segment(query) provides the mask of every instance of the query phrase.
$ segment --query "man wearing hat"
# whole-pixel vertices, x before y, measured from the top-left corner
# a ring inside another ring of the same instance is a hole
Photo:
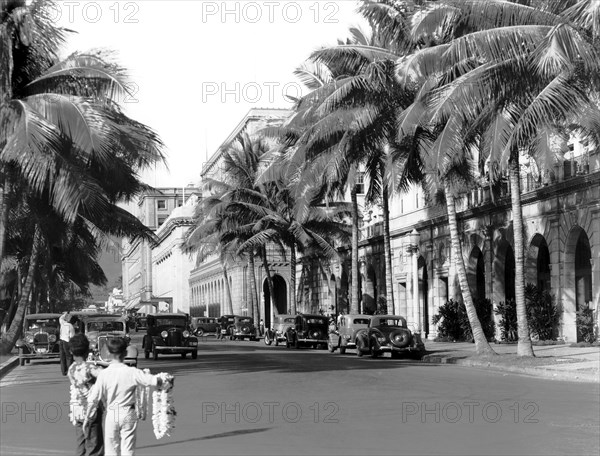
[[[71,338],[75,335],[75,330],[72,322],[73,316],[68,311],[59,316],[60,328],[60,333],[59,346],[61,370],[63,376],[67,376],[68,369],[73,362],[73,358],[70,351],[69,342]]]

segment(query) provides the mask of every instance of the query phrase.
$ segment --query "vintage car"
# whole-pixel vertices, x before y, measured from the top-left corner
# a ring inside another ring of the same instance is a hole
[[[219,325],[220,329],[219,338],[231,337],[233,335],[234,329],[235,318],[239,316],[235,315],[222,315],[218,320]]]
[[[117,338],[123,338],[128,344],[124,363],[135,367],[137,366],[138,352],[137,348],[130,343],[129,329],[126,317],[116,314],[98,314],[89,314],[85,319],[85,333],[90,343],[90,353],[88,357],[88,361],[94,362],[99,365],[106,367],[110,361],[107,343],[110,339]]]
[[[60,327],[59,320],[60,314],[50,313],[44,313],[42,314],[32,314],[28,315],[24,318],[23,331],[23,336],[15,344],[19,352],[19,361],[21,366],[33,359],[60,358],[59,345]]]
[[[329,334],[328,349],[332,353],[339,348],[340,353],[344,354],[348,348],[352,349],[356,348],[356,341],[357,335],[366,332],[368,327],[371,316],[368,315],[352,314],[340,316],[338,322],[337,329]]]
[[[311,346],[316,349],[319,345],[326,348],[328,342],[329,322],[327,317],[322,315],[300,314],[295,316],[294,324],[287,329],[286,334],[286,347],[300,348],[302,346]]]
[[[275,324],[272,329],[267,329],[265,333],[264,339],[265,345],[270,345],[274,342],[276,347],[281,342],[286,342],[286,333],[288,328],[293,326],[295,322],[295,318],[293,315],[285,314],[281,314],[275,317]]]
[[[234,340],[239,339],[239,340],[248,339],[253,341],[256,340],[256,329],[253,318],[244,316],[235,316],[234,318],[233,327],[229,329],[229,334],[230,340]]]
[[[147,318],[144,316],[136,316],[134,322],[135,320],[135,331],[139,333],[139,330],[147,330]]]
[[[425,352],[425,346],[419,334],[414,334],[407,328],[407,324],[404,317],[396,315],[375,315],[371,317],[367,331],[359,333],[356,338],[356,350],[359,357],[366,353],[375,358],[388,351],[393,358],[405,356],[415,359],[421,359]]]
[[[217,318],[213,317],[193,317],[192,319],[191,326],[193,333],[198,336],[203,336],[204,334],[215,333],[219,332],[220,326]]]
[[[191,330],[188,324],[189,320],[187,314],[167,313],[156,313],[147,315],[147,333],[143,339],[143,348],[146,360],[152,352],[154,360],[158,359],[158,354],[181,354],[182,359],[186,357],[187,353],[191,353],[193,359],[197,358],[198,339],[192,335]]]

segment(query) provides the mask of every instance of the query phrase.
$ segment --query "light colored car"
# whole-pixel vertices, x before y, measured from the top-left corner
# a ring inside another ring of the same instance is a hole
[[[425,352],[425,346],[419,334],[414,334],[408,329],[405,317],[394,315],[375,315],[371,317],[367,331],[359,333],[356,338],[356,344],[357,356],[363,356],[363,354],[368,353],[375,358],[388,351],[393,358],[405,356],[415,359],[421,359]]]
[[[202,336],[205,334],[216,334],[220,330],[220,326],[217,317],[192,317],[191,322],[191,328],[193,333],[198,336]]]
[[[273,328],[266,330],[264,338],[265,345],[270,345],[274,342],[275,346],[278,346],[280,342],[285,342],[287,329],[294,326],[295,321],[295,317],[293,315],[285,314],[280,314],[275,317],[275,323]]]
[[[108,340],[115,338],[123,338],[128,343],[127,351],[124,363],[136,367],[137,365],[138,351],[136,347],[130,344],[129,328],[126,317],[120,315],[104,314],[89,314],[85,319],[85,333],[90,343],[90,353],[87,361],[92,361],[99,365],[106,367],[109,362],[109,354],[107,344]]]
[[[371,317],[370,315],[352,314],[347,315],[342,315],[339,319],[339,323],[336,331],[329,333],[328,349],[332,354],[337,348],[343,355],[348,348],[352,349],[356,348],[356,339],[359,334],[366,333]]]
[[[60,358],[59,346],[58,342],[60,333],[59,314],[42,313],[44,314],[32,314],[28,315],[24,318],[23,329],[23,336],[19,339],[15,345],[19,351],[19,361],[21,366],[33,359],[41,359]]]

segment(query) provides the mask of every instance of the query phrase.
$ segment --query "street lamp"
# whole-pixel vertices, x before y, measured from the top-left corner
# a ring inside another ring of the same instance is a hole
[[[418,259],[420,240],[420,233],[415,229],[408,235],[408,245],[407,250],[412,256],[413,284],[413,307],[416,311],[417,327],[416,332],[420,334],[421,332],[421,312],[419,300],[419,288],[418,265]]]

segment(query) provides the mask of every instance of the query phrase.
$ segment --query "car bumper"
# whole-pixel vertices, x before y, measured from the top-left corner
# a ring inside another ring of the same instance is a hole
[[[417,347],[398,347],[391,345],[380,345],[378,349],[378,351],[384,352],[405,353],[416,353],[425,351],[421,348]]]
[[[60,358],[60,353],[57,353],[53,352],[51,353],[37,353],[21,354],[20,353],[19,358],[28,359],[47,359]]]
[[[192,352],[197,351],[197,346],[181,347],[172,347],[160,346],[156,346],[155,348],[158,352],[165,353],[169,353],[176,354]]]
[[[327,344],[328,343],[328,339],[320,339],[302,338],[298,338],[298,342],[305,343]]]

